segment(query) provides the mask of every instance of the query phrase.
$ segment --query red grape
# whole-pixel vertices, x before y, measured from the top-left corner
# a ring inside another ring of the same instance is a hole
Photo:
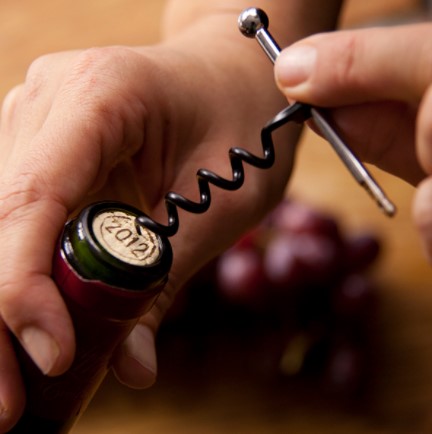
[[[292,237],[285,235],[281,235],[281,236],[273,238],[266,247],[263,260],[264,264],[263,264],[265,275],[272,284],[287,289],[297,286],[301,283],[304,273],[302,266],[297,254],[296,248],[292,242]]]
[[[290,287],[321,282],[325,279],[329,280],[334,274],[338,265],[339,251],[338,245],[328,238],[305,233],[293,235],[283,234],[274,237],[267,244],[264,254],[264,270],[270,282],[279,286],[283,286]]]
[[[380,252],[380,243],[374,236],[367,234],[364,234],[345,239],[345,261],[347,269],[353,271],[363,271],[373,263],[377,258]]]
[[[331,238],[320,236],[314,236],[310,234],[301,234],[296,237],[295,241],[295,245],[298,257],[303,264],[308,273],[308,277],[311,282],[319,282],[323,283],[323,279],[329,280],[333,275],[338,264],[339,256],[339,247]]]
[[[316,235],[322,235],[327,236],[335,240],[339,239],[339,228],[334,218],[314,210],[309,206],[301,203],[288,200],[283,201],[272,211],[268,220],[273,227],[277,230],[298,233],[308,233]]]
[[[228,299],[234,302],[241,302],[246,304],[258,302],[262,297],[264,290],[264,277],[262,267],[262,258],[258,251],[250,248],[232,248],[224,253],[219,259],[217,265],[216,274],[219,291]]]
[[[352,395],[359,391],[364,372],[364,359],[361,350],[348,342],[342,344],[336,345],[332,350],[329,356],[324,376],[324,382],[329,391],[336,394]]]
[[[374,288],[371,282],[367,277],[360,274],[352,274],[345,277],[339,285],[334,290],[332,298],[333,312],[346,318],[357,319],[361,316],[366,316],[370,313],[375,294]]]

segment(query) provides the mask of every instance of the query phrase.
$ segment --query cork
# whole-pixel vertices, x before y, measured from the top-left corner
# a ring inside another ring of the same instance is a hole
[[[92,228],[95,236],[100,245],[116,258],[132,265],[141,266],[148,266],[154,264],[158,259],[160,255],[161,249],[158,236],[154,233],[144,228],[138,234],[135,224],[135,216],[122,211],[112,210],[101,212],[94,217]]]

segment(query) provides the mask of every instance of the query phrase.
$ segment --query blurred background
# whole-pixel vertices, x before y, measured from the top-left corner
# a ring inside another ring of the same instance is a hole
[[[364,272],[373,283],[379,301],[371,322],[367,324],[370,347],[363,353],[367,376],[361,378],[362,393],[345,391],[341,394],[328,393],[322,386],[321,371],[284,370],[280,357],[276,363],[271,362],[273,335],[245,334],[244,327],[239,332],[234,322],[224,321],[231,326],[217,333],[206,323],[209,319],[195,315],[194,302],[187,299],[162,330],[160,342],[160,373],[157,385],[148,391],[131,391],[119,385],[109,376],[73,434],[148,433],[269,433],[432,433],[431,409],[432,405],[432,305],[431,270],[422,255],[418,238],[409,218],[414,189],[410,186],[373,168],[372,172],[397,205],[399,211],[394,219],[386,219],[351,178],[328,145],[312,133],[304,132],[295,172],[289,188],[289,194],[332,218],[345,234],[372,233],[379,238],[382,248],[379,258]],[[0,0],[0,100],[12,86],[21,82],[31,61],[41,54],[67,49],[112,44],[141,44],[157,42],[159,35],[158,24],[164,2],[160,0],[92,0],[58,1]],[[341,23],[344,28],[403,23],[428,19],[430,2],[417,0],[350,0],[346,4]],[[287,338],[285,357],[304,360],[305,345],[296,345],[292,351]],[[254,330],[263,330],[261,322],[249,314],[244,321]],[[193,321],[204,330],[198,338],[187,329]],[[185,312],[192,313],[187,321],[184,317]],[[210,300],[199,300],[205,305]]]

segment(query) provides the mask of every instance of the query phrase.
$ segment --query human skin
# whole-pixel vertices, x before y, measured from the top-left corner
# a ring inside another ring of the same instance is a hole
[[[262,151],[259,139],[261,126],[286,103],[274,84],[271,66],[261,51],[237,31],[237,16],[249,3],[243,0],[229,1],[175,0],[168,2],[163,26],[164,36],[160,44],[149,47],[107,47],[58,53],[40,57],[30,66],[24,83],[11,90],[3,102],[0,123],[0,288],[0,432],[5,432],[16,422],[24,406],[25,394],[10,338],[12,332],[45,374],[55,376],[67,370],[73,360],[75,348],[73,328],[65,306],[51,277],[51,262],[57,239],[67,218],[89,202],[101,199],[116,199],[138,206],[160,222],[167,221],[163,197],[170,189],[191,198],[197,197],[196,171],[203,166],[227,177],[231,175],[227,151],[232,146],[242,146],[258,154]],[[157,369],[153,337],[176,292],[195,271],[233,242],[281,199],[290,174],[292,155],[299,132],[297,128],[287,128],[282,138],[285,144],[277,150],[277,162],[270,172],[246,168],[246,183],[239,193],[212,189],[212,208],[202,217],[180,212],[180,231],[172,240],[174,260],[169,283],[151,311],[142,318],[130,337],[114,357],[114,370],[119,380],[132,387],[147,387],[154,382]],[[256,1],[254,6],[263,7],[270,17],[272,30],[283,46],[309,34],[334,28],[341,1],[328,1],[324,12],[317,0]]]
[[[401,26],[344,31],[315,35],[294,44],[282,52],[275,66],[275,80],[286,98],[329,108],[329,115],[341,134],[364,161],[371,163],[403,179],[417,187],[412,206],[413,219],[419,231],[427,259],[432,263],[432,64],[430,56],[432,29],[431,24],[413,24]]]

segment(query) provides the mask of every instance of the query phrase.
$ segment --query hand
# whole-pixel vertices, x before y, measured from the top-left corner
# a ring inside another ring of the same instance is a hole
[[[0,401],[9,413],[3,414],[3,429],[16,420],[24,403],[24,394],[10,341],[9,330],[17,337],[44,373],[54,375],[64,372],[71,363],[74,353],[74,337],[70,319],[51,277],[51,262],[56,241],[68,216],[88,202],[100,199],[117,199],[136,205],[161,222],[167,221],[163,198],[170,189],[196,200],[198,190],[195,174],[199,168],[204,167],[231,178],[228,150],[231,146],[243,146],[258,154],[262,153],[259,137],[261,126],[279,109],[282,102],[276,89],[272,90],[271,68],[264,56],[260,64],[260,50],[247,50],[256,66],[256,73],[229,60],[216,61],[209,42],[207,57],[182,51],[177,43],[149,48],[130,48],[118,47],[61,53],[40,58],[31,66],[25,83],[9,93],[3,105],[0,132],[0,260],[2,271],[0,278]],[[260,218],[281,198],[290,172],[292,146],[286,145],[279,153],[279,161],[271,174],[251,168],[247,170],[247,181],[240,192],[227,192],[212,188],[213,202],[209,212],[201,217],[180,212],[180,231],[172,241],[175,258],[169,285],[149,314],[143,317],[128,341],[115,357],[115,370],[120,380],[132,386],[145,387],[153,381],[156,371],[154,348],[154,333],[175,292],[196,269],[225,248]],[[241,49],[227,39],[226,43],[219,38],[215,53],[220,51],[228,59]],[[298,134],[292,130],[287,138],[293,145]],[[257,87],[258,75],[265,84]],[[267,71],[267,80],[262,80],[264,67]],[[232,79],[241,76],[241,83]]]
[[[379,28],[321,34],[305,39],[283,50],[275,66],[276,83],[288,99],[330,108],[330,115],[341,134],[362,159],[400,177],[413,184],[419,183],[413,207],[414,219],[420,231],[428,259],[432,261],[432,66],[430,59],[432,26],[427,23],[389,28]]]

